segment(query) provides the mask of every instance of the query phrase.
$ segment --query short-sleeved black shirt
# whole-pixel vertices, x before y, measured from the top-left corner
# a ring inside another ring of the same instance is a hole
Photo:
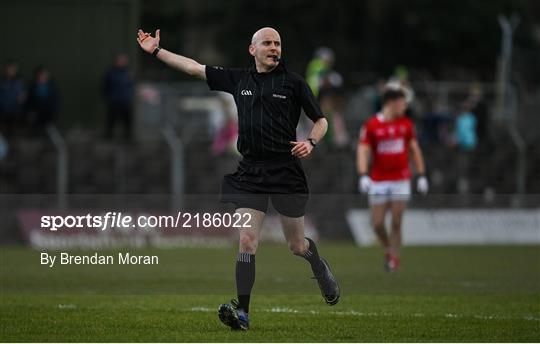
[[[283,157],[290,157],[291,146],[290,141],[296,141],[296,128],[298,124],[302,107],[308,117],[314,122],[324,117],[318,104],[308,85],[300,75],[288,71],[281,61],[274,70],[268,73],[258,73],[254,67],[247,69],[229,68],[206,66],[206,74],[207,82],[211,90],[223,91],[233,95],[238,111],[238,124],[239,130],[238,149],[244,158],[255,160],[270,160]]]

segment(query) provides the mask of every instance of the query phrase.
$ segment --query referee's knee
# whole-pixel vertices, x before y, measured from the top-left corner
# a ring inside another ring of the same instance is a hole
[[[255,234],[249,233],[241,233],[240,235],[239,244],[240,248],[239,246],[240,251],[244,253],[255,254],[257,250],[259,241]]]

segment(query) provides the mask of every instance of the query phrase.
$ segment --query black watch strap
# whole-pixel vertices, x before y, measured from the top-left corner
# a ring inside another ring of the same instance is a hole
[[[316,146],[316,142],[315,139],[311,138],[308,138],[307,141],[309,141],[312,146],[314,147]]]
[[[152,53],[152,54],[154,57],[157,56],[157,55],[161,49],[161,47],[157,46]]]

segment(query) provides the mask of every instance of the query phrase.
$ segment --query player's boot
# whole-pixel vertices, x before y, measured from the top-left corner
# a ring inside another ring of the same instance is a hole
[[[395,256],[393,256],[393,261],[394,271],[398,269],[400,266],[400,261],[399,257]]]
[[[393,255],[389,254],[385,254],[385,268],[387,272],[395,272],[398,268],[400,264],[400,262],[399,258]]]
[[[247,313],[242,309],[238,307],[238,302],[234,299],[232,299],[230,304],[223,304],[219,306],[218,312],[218,316],[222,323],[229,327],[233,330],[238,330],[247,331],[249,328],[249,317]]]
[[[334,305],[338,303],[340,298],[340,289],[337,281],[331,270],[331,269],[328,263],[324,258],[320,258],[323,265],[323,270],[318,274],[314,277],[317,281],[323,297],[328,305]]]
[[[389,253],[385,253],[384,258],[384,268],[387,272],[391,272],[393,271],[391,261],[391,255]]]

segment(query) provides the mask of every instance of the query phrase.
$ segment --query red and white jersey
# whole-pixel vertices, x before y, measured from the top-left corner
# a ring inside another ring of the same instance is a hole
[[[390,121],[385,120],[382,114],[378,113],[367,121],[367,123],[361,129],[359,141],[361,143],[370,145],[372,152],[372,164],[370,176],[373,181],[389,181],[411,179],[411,173],[409,167],[409,146],[411,139],[417,139],[412,121],[408,118],[404,116],[398,118]]]

